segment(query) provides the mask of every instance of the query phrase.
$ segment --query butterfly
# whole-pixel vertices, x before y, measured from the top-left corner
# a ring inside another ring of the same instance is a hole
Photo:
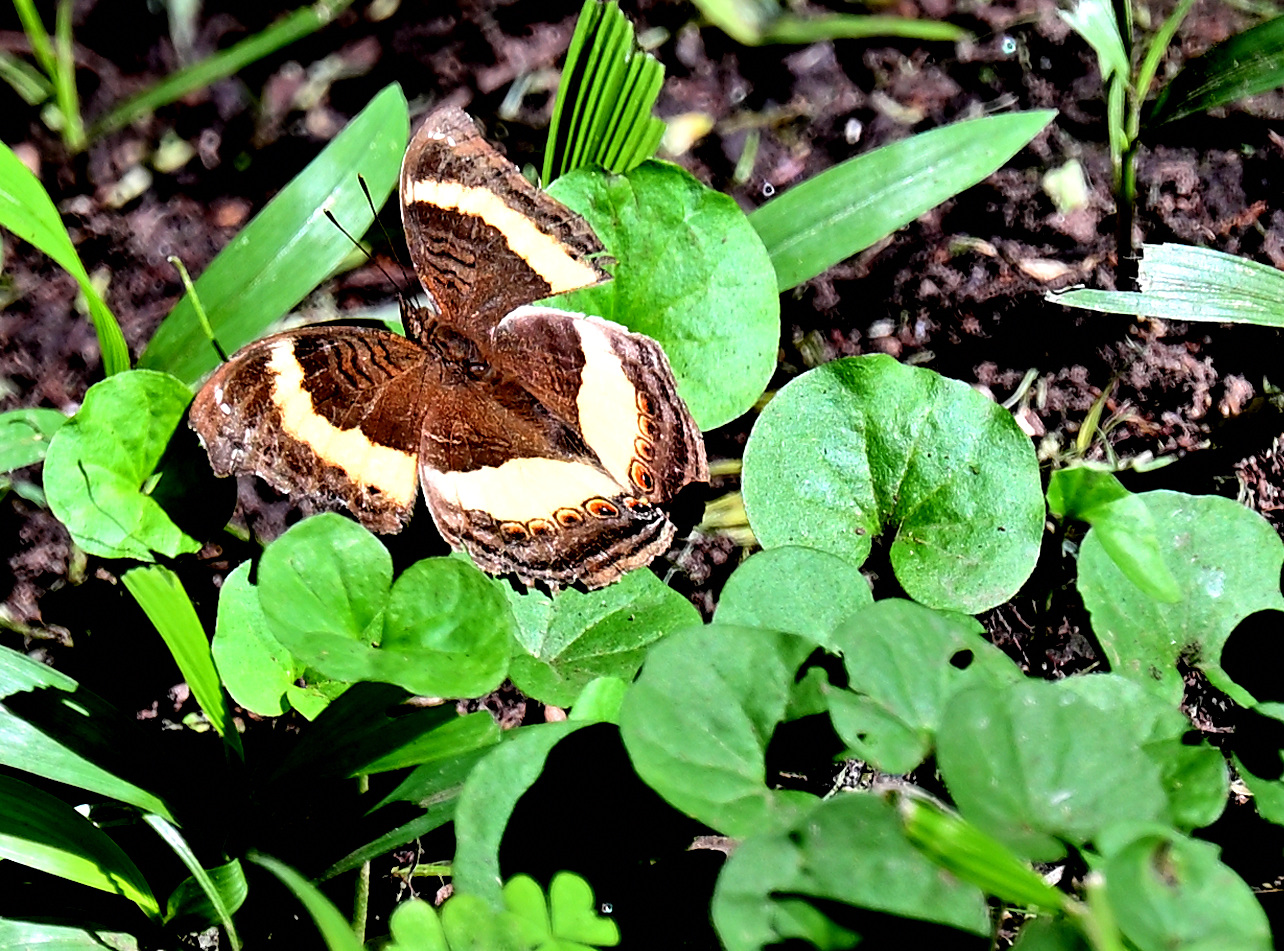
[[[277,334],[247,345],[213,373],[194,399],[189,416],[218,475],[256,474],[279,490],[327,507],[346,507],[366,527],[381,534],[399,531],[411,517],[419,489],[442,537],[485,571],[554,589],[571,584],[600,588],[669,549],[676,531],[670,512],[682,488],[709,480],[702,434],[679,395],[667,357],[658,342],[609,321],[533,304],[549,295],[597,285],[610,279],[603,247],[586,220],[529,183],[483,136],[471,117],[456,107],[441,107],[427,117],[408,146],[400,177],[401,208],[411,260],[435,307],[404,309],[406,337],[375,329],[326,324]]]

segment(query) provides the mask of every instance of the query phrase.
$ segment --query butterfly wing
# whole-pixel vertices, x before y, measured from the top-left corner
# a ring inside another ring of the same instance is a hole
[[[412,515],[417,487],[417,461],[425,407],[435,386],[430,353],[394,333],[338,325],[297,330],[265,338],[242,349],[211,376],[194,399],[188,419],[206,446],[217,475],[256,474],[282,492],[308,496],[326,507],[346,506],[366,528],[383,533],[399,531]]]
[[[647,564],[670,546],[675,531],[666,506],[687,483],[708,481],[707,465],[700,433],[677,395],[672,373],[658,343],[607,322],[547,309],[525,308],[506,317],[494,330],[489,348],[490,370],[428,408],[420,457],[420,474],[426,500],[441,534],[453,545],[466,548],[480,567],[492,573],[512,573],[525,582],[557,587],[577,582],[594,589],[610,583],[629,570]]]
[[[610,278],[601,266],[602,245],[584,219],[528,182],[518,169],[484,139],[472,119],[456,107],[441,107],[429,115],[412,139],[403,162],[400,188],[402,212],[411,257],[420,280],[434,299],[444,322],[481,336],[515,308],[554,294],[600,283]]]

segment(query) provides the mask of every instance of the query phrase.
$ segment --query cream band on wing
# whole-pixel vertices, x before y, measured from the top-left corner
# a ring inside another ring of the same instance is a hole
[[[321,459],[344,470],[352,480],[365,486],[373,486],[403,507],[413,505],[417,488],[417,456],[373,443],[358,429],[340,429],[316,413],[310,396],[303,387],[303,368],[293,354],[293,343],[286,338],[272,346],[268,367],[275,375],[271,398],[280,412],[282,427],[287,433],[305,443]]]
[[[545,233],[530,219],[511,208],[497,195],[485,188],[465,186],[456,182],[421,179],[404,181],[403,204],[424,203],[478,217],[502,234],[510,249],[550,285],[552,294],[597,284],[601,278],[593,266],[576,258],[554,237]]]
[[[630,466],[634,457],[634,439],[637,434],[637,389],[626,375],[620,358],[611,345],[611,338],[606,329],[593,319],[582,317],[573,323],[580,338],[584,360],[577,400],[580,427],[586,444],[594,451],[605,467],[623,486],[630,483]],[[617,325],[611,325],[614,329],[625,330]]]
[[[549,518],[559,508],[578,508],[592,498],[613,499],[622,492],[622,486],[607,475],[583,463],[541,458],[519,458],[509,460],[496,467],[487,467],[465,472],[443,472],[426,465],[422,469],[423,485],[463,510],[482,510],[496,520],[522,522],[535,518]]]

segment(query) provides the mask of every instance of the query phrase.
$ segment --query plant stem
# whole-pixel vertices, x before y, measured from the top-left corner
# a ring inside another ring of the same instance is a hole
[[[71,23],[73,8],[72,0],[59,0],[56,10],[54,40],[56,65],[53,77],[56,97],[59,109],[62,114],[64,126],[62,132],[63,141],[70,152],[78,152],[83,149],[86,141],[84,126],[75,79],[75,60],[73,50]]]
[[[352,927],[358,943],[364,946],[368,913],[370,880],[371,876],[371,865],[369,859],[359,866],[355,889]],[[363,794],[369,791],[369,776],[363,773],[357,776],[358,792]]]

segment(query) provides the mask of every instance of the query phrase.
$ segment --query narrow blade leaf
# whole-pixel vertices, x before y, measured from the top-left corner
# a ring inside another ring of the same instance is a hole
[[[903,140],[845,161],[766,203],[749,216],[766,246],[775,267],[779,289],[787,290],[819,275],[833,265],[866,248],[962,190],[982,180],[1002,166],[1053,119],[1053,111],[1041,110],[964,121]]]

